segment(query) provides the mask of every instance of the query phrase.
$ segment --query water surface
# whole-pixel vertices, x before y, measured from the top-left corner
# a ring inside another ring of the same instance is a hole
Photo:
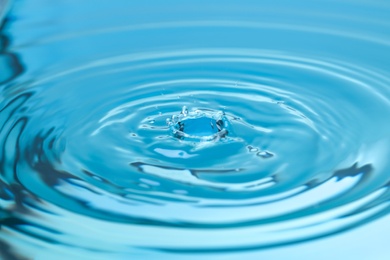
[[[177,1],[146,1],[142,3],[96,1],[92,4],[69,1],[42,1],[16,1],[4,19],[1,32],[0,77],[0,225],[0,245],[2,258],[35,259],[103,259],[204,257],[208,258],[243,257],[280,259],[309,257],[344,257],[350,253],[364,258],[385,259],[389,212],[390,98],[390,5],[382,1],[258,1],[234,2],[200,1],[188,3]]]

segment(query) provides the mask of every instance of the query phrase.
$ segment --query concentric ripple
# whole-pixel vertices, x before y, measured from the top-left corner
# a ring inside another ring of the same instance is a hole
[[[11,242],[21,240],[39,246],[54,244],[102,254],[124,254],[142,250],[188,253],[223,252],[260,249],[301,242],[330,235],[362,225],[389,213],[390,190],[389,163],[390,127],[386,119],[390,112],[390,79],[382,70],[318,53],[295,52],[288,49],[248,48],[244,47],[177,47],[165,51],[125,52],[119,55],[87,61],[64,69],[53,68],[33,79],[16,81],[1,86],[0,127],[1,131],[0,198],[0,217],[5,238]]]

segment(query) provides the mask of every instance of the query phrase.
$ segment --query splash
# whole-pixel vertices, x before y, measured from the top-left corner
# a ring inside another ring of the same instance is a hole
[[[228,135],[231,131],[230,129],[231,127],[228,119],[223,111],[212,112],[208,111],[198,110],[188,111],[187,107],[183,105],[182,111],[177,116],[176,114],[166,120],[171,132],[174,137],[183,141],[187,141],[192,143],[209,142],[217,142],[226,139]]]

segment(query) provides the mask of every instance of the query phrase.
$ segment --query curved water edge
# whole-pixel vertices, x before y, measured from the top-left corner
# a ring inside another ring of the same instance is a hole
[[[20,70],[1,83],[0,128],[0,167],[1,239],[10,248],[46,247],[51,244],[57,245],[52,252],[62,247],[80,250],[91,256],[97,251],[104,255],[143,252],[198,253],[237,252],[277,247],[331,236],[369,223],[389,213],[389,125],[385,119],[390,113],[390,81],[387,64],[388,38],[356,32],[341,33],[339,28],[327,29],[269,24],[265,26],[255,22],[197,22],[135,25],[136,30],[117,26],[110,30],[93,31],[63,37],[63,32],[50,34],[29,45],[20,44],[24,39],[16,39],[13,48],[24,60],[26,71]],[[153,48],[151,43],[117,48],[106,55],[102,46],[79,55],[72,64],[68,54],[76,54],[65,43],[79,44],[90,38],[121,47],[114,39],[125,34],[132,39],[154,35],[172,35],[162,39],[161,46]],[[37,51],[48,46],[64,50],[55,65],[37,69],[48,60],[31,62]],[[176,35],[178,28],[191,29],[194,37],[203,36],[214,30],[216,37],[203,38],[196,44]],[[276,38],[284,33],[305,38],[293,38],[290,43],[253,37],[253,32]],[[375,60],[364,53],[358,54],[360,47],[383,55]],[[234,42],[225,43],[226,34],[243,37]],[[346,48],[348,42],[358,46],[355,50]]]
[[[8,11],[10,5],[10,1],[8,0],[4,0],[0,1],[0,24],[4,23],[3,22],[3,20],[6,15],[6,14]]]

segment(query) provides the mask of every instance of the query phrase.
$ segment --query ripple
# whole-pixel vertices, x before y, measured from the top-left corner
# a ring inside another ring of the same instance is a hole
[[[37,246],[48,243],[94,252],[126,254],[135,250],[182,253],[200,253],[254,250],[291,244],[332,235],[373,221],[389,213],[389,126],[384,117],[390,113],[390,79],[384,70],[322,53],[293,51],[288,48],[210,47],[188,48],[179,44],[175,50],[134,51],[108,57],[94,58],[74,66],[49,68],[47,72],[33,79],[14,81],[3,90],[0,111],[1,138],[0,185],[1,221],[8,238],[27,240]],[[172,27],[237,27],[253,30],[267,29],[342,36],[350,40],[365,41],[387,48],[389,41],[369,35],[306,27],[227,21],[166,23],[136,27],[140,31],[163,31]],[[80,37],[77,33],[71,36],[55,35],[41,39],[37,45]],[[104,31],[108,35],[114,31],[129,32],[129,28]]]

